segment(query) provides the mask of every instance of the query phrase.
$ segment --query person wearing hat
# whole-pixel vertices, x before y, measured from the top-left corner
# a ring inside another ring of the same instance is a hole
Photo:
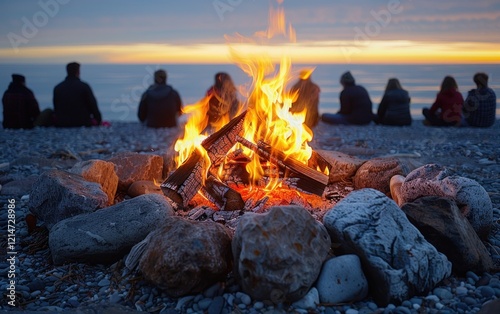
[[[340,94],[340,110],[335,114],[326,113],[322,115],[321,120],[330,124],[346,124],[365,125],[370,123],[374,117],[372,110],[372,102],[367,91],[364,87],[355,84],[355,80],[351,73],[348,71],[343,73],[340,79],[340,83],[344,87]]]
[[[53,100],[55,119],[55,125],[58,127],[75,127],[100,125],[102,120],[96,99],[90,86],[86,83],[80,80],[80,63],[72,62],[66,65],[67,76],[64,81],[55,86],[53,93]]]
[[[7,90],[4,92],[2,100],[3,106],[3,127],[11,129],[30,129],[34,127],[34,123],[40,112],[39,105],[32,91],[26,87],[24,76],[19,74],[12,74],[12,81],[9,85]]]
[[[320,90],[319,86],[312,81],[311,76],[313,69],[305,69],[300,72],[299,80],[291,89],[291,93],[297,93],[297,97],[290,108],[290,112],[295,113],[303,112],[306,109],[306,113],[304,123],[310,128],[315,127],[319,121],[319,100]]]
[[[167,72],[161,69],[154,72],[154,82],[143,94],[141,98],[138,110],[138,117],[141,122],[145,123],[147,127],[157,128],[166,127],[177,127],[178,123],[178,116],[182,114],[182,102],[179,93],[169,85],[166,84],[167,80]]]

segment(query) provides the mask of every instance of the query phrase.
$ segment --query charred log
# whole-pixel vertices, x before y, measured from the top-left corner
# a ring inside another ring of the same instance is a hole
[[[240,194],[236,191],[217,179],[213,176],[209,176],[205,181],[205,184],[201,187],[201,192],[206,198],[217,206],[221,210],[230,211],[241,210],[244,208],[245,204]]]
[[[272,150],[269,145],[261,141],[257,145],[241,137],[236,138],[241,144],[257,153],[258,155],[276,165],[284,172],[287,179],[287,185],[298,190],[322,196],[323,193],[328,183],[328,176],[302,163],[291,157],[285,155],[283,152]]]
[[[213,165],[220,164],[226,156],[231,148],[237,143],[237,139],[241,134],[243,130],[243,124],[246,111],[241,114],[233,119],[218,131],[214,133],[205,139],[202,143],[202,145],[206,150],[208,154],[209,158]]]
[[[160,186],[165,196],[169,198],[181,207],[187,207],[188,203],[192,198],[200,189],[204,183],[208,165],[207,161],[198,150],[195,150],[186,161],[171,174]]]

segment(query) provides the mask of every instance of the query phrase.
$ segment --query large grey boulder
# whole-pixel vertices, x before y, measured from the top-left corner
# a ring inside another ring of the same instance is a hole
[[[228,230],[220,224],[210,221],[192,221],[176,216],[172,216],[163,223],[162,227],[153,232],[141,243],[134,247],[132,251],[142,251],[142,255],[139,260],[139,269],[147,280],[159,287],[172,297],[179,297],[184,295],[200,293],[217,282],[225,280],[227,275],[231,270],[232,261],[231,250],[231,239]]]
[[[33,185],[28,203],[29,210],[37,217],[43,221],[49,230],[58,222],[67,218],[86,213],[90,213],[106,206],[108,202],[108,197],[102,190],[100,185],[96,183],[86,181],[82,176],[61,170],[49,170],[40,175]]]
[[[144,239],[150,232],[163,225],[168,218],[175,213],[165,197],[154,194],[149,194],[134,198],[94,212],[69,218],[59,222],[52,228],[49,234],[49,244],[54,264],[61,264],[67,262],[102,263],[114,262],[125,255],[133,246]]]
[[[429,164],[413,170],[405,179],[400,188],[400,197],[402,203],[411,202],[421,197],[428,196],[434,196],[447,197],[453,199],[459,207],[462,214],[467,218],[481,239],[487,238],[493,223],[493,208],[491,200],[487,192],[480,184],[473,180],[463,177],[452,175],[448,169],[435,164]]]
[[[233,238],[232,245],[235,267],[235,273],[240,281],[243,291],[258,300],[270,300],[277,304],[285,302],[294,302],[305,296],[318,276],[323,262],[326,258],[331,244],[330,238],[324,226],[313,218],[305,208],[297,206],[280,206],[270,208],[266,214],[247,213],[241,217]]]
[[[440,252],[445,254],[452,263],[454,272],[463,275],[468,271],[472,271],[478,273],[490,272],[493,267],[493,262],[487,249],[474,230],[470,223],[461,213],[455,202],[451,199],[432,196],[420,198],[411,203],[405,203],[402,207],[410,222],[418,228],[429,242],[435,246]]]
[[[436,284],[451,275],[451,264],[444,254],[438,252],[408,220],[397,204],[381,192],[373,189],[354,190],[324,215],[324,224],[330,235],[333,243],[339,243],[338,251],[342,254],[355,254],[359,256],[370,285],[370,291],[374,299],[379,306],[385,306],[390,303],[397,304],[414,296],[424,294],[434,288]]]

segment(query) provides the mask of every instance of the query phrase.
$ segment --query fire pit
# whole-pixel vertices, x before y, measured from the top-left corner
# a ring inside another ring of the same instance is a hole
[[[277,73],[269,58],[260,56],[256,58],[243,56],[232,49],[233,56],[242,69],[253,78],[252,88],[245,104],[238,110],[242,112],[226,124],[218,126],[213,134],[202,134],[208,124],[209,97],[204,98],[198,103],[183,109],[189,116],[183,137],[177,140],[175,148],[178,153],[177,167],[161,185],[162,192],[174,202],[176,207],[184,209],[201,204],[208,203],[217,210],[231,211],[240,210],[259,212],[272,205],[297,204],[303,205],[307,208],[326,208],[332,205],[327,198],[330,171],[336,171],[321,155],[313,151],[308,144],[313,139],[313,132],[304,123],[306,112],[294,113],[290,111],[292,104],[297,98],[297,94],[288,92],[286,86],[292,77],[290,59],[284,55]],[[292,26],[287,29],[283,10],[280,6],[276,11],[271,11],[269,29],[263,33],[257,33],[258,37],[264,34],[269,38],[279,33],[292,41],[296,40]]]

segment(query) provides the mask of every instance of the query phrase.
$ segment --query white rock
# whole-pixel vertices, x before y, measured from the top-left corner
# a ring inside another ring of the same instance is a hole
[[[324,263],[316,285],[319,293],[319,298],[322,303],[341,303],[362,300],[368,295],[368,282],[363,272],[358,256],[352,254],[348,254],[333,258]]]

